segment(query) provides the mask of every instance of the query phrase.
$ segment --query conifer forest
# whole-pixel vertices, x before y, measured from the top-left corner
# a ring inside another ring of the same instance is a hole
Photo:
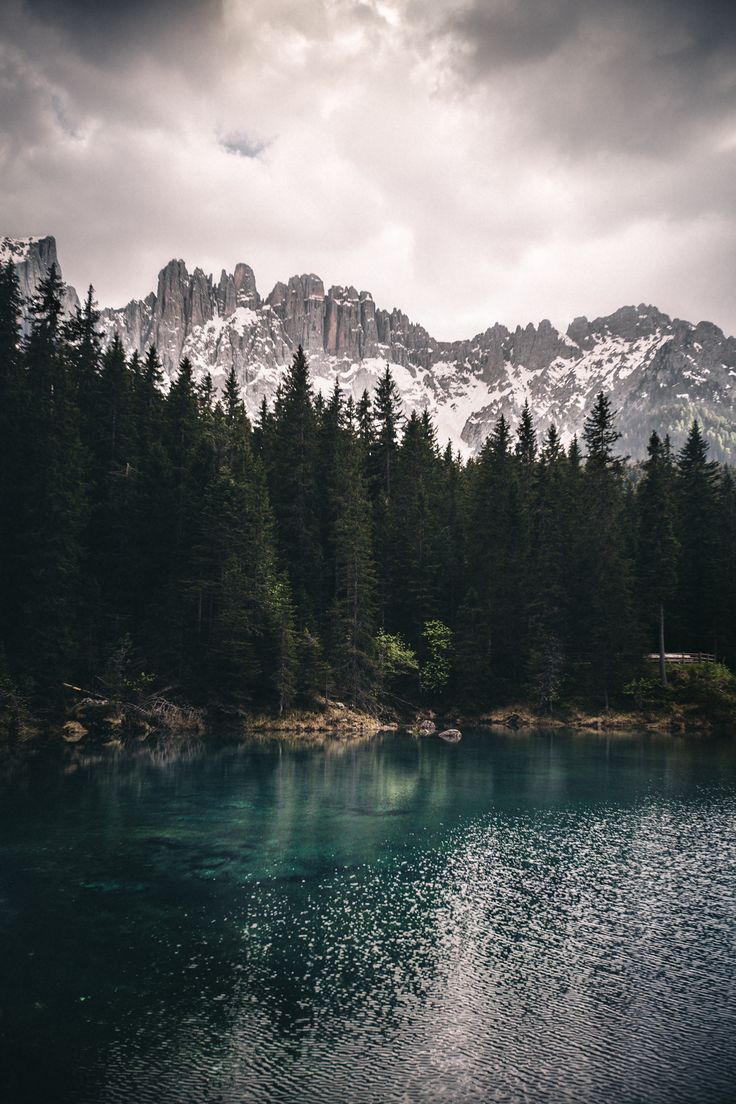
[[[564,444],[553,426],[540,440],[528,405],[516,426],[501,417],[477,457],[465,461],[442,444],[428,415],[404,413],[388,367],[374,394],[345,400],[337,387],[327,400],[312,391],[307,358],[299,348],[274,401],[250,424],[233,370],[219,397],[185,358],[167,390],[155,348],[128,358],[118,339],[103,349],[92,290],[74,317],[63,317],[60,279],[53,266],[24,318],[13,264],[0,268],[0,675],[4,691],[49,712],[63,703],[64,685],[125,688],[129,696],[155,686],[184,702],[233,710],[304,708],[325,695],[366,709],[447,702],[472,710],[524,700],[546,710],[573,699],[599,708],[619,700],[643,667],[645,655],[659,650],[709,653],[736,666],[736,486],[732,470],[711,461],[697,421],[680,447],[652,431],[646,460],[634,462],[619,454],[616,412],[602,392],[587,417],[583,438]]]

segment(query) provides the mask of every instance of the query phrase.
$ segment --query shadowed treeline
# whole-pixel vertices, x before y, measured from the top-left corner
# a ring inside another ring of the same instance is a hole
[[[462,463],[449,446],[443,452],[428,414],[405,417],[388,367],[373,396],[345,400],[337,387],[327,402],[312,392],[306,358],[300,348],[270,409],[264,402],[255,427],[247,419],[234,371],[217,397],[209,375],[199,381],[187,359],[166,393],[155,348],[127,359],[119,340],[102,350],[92,292],[73,318],[63,320],[60,277],[52,266],[32,306],[31,334],[21,340],[19,299],[13,264],[0,268],[0,611],[3,700],[58,706],[64,682],[131,700],[154,688],[185,701],[237,709],[309,705],[327,693],[373,709],[384,703],[453,702],[471,708],[526,698],[548,708],[565,699],[605,704],[641,673],[642,653],[657,650],[662,627],[667,650],[712,653],[732,664],[736,656],[736,493],[731,471],[711,462],[697,422],[680,453],[652,433],[646,462],[632,466],[617,454],[615,413],[602,393],[586,421],[583,440],[564,445],[554,427],[539,441],[528,406],[514,429],[501,416],[477,459]]]

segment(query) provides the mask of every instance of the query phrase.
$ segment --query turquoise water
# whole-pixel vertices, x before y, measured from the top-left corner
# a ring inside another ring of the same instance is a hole
[[[736,762],[732,746],[709,742],[538,734],[470,734],[458,745],[392,733],[366,744],[294,749],[278,743],[84,759],[18,769],[0,782],[0,1096],[3,1104],[87,1102],[464,1101],[702,1104],[736,1101]]]

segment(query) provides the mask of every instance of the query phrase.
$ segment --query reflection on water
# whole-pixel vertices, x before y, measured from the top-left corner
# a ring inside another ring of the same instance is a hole
[[[65,770],[37,768],[6,781],[0,809],[0,1064],[0,1096],[8,1102],[392,1101],[469,1100],[685,1104],[736,1100],[734,962],[736,907],[736,767],[730,746],[644,737],[614,740],[538,733],[523,735],[472,735],[456,746],[397,734],[357,746],[301,749],[275,743],[165,756],[77,761]]]

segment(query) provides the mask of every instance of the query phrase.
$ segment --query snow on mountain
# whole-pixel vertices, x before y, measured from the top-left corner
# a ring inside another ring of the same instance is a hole
[[[54,236],[49,235],[41,237],[13,238],[7,236],[0,240],[0,263],[5,264],[11,261],[16,265],[20,292],[25,300],[29,300],[35,295],[40,281],[46,274],[50,265],[55,264],[61,275],[61,269],[57,255],[56,242]],[[68,314],[80,303],[75,290],[67,285],[64,294],[64,307]]]
[[[554,421],[567,441],[581,432],[584,418],[600,389],[610,394],[618,412],[624,450],[635,456],[643,456],[650,430],[671,431],[678,445],[694,415],[701,420],[716,457],[736,461],[736,341],[709,322],[694,324],[669,317],[650,305],[626,306],[609,316],[592,320],[577,317],[562,334],[547,321],[510,330],[498,323],[467,341],[439,342],[399,310],[379,310],[369,292],[335,285],[327,290],[316,274],[303,274],[278,283],[264,300],[258,292],[252,268],[242,263],[216,280],[198,267],[190,274],[183,260],[172,260],[160,272],[155,293],[102,313],[101,325],[108,340],[117,332],[129,352],[156,344],[168,377],[175,375],[182,357],[189,356],[199,377],[209,372],[217,390],[233,365],[249,412],[254,417],[264,397],[270,401],[299,343],[308,354],[315,389],[327,396],[337,379],[342,390],[358,399],[366,388],[370,394],[388,362],[407,411],[428,409],[435,420],[441,445],[449,440],[466,455],[476,454],[501,412],[514,422],[528,399],[541,433]],[[47,265],[57,261],[54,238],[3,239],[0,256],[17,264],[23,295],[32,295]],[[76,293],[69,288],[68,310],[76,303]]]
[[[5,237],[0,242],[0,263],[6,264],[10,260],[17,264],[26,260],[32,247],[44,238],[32,237],[20,239]]]

